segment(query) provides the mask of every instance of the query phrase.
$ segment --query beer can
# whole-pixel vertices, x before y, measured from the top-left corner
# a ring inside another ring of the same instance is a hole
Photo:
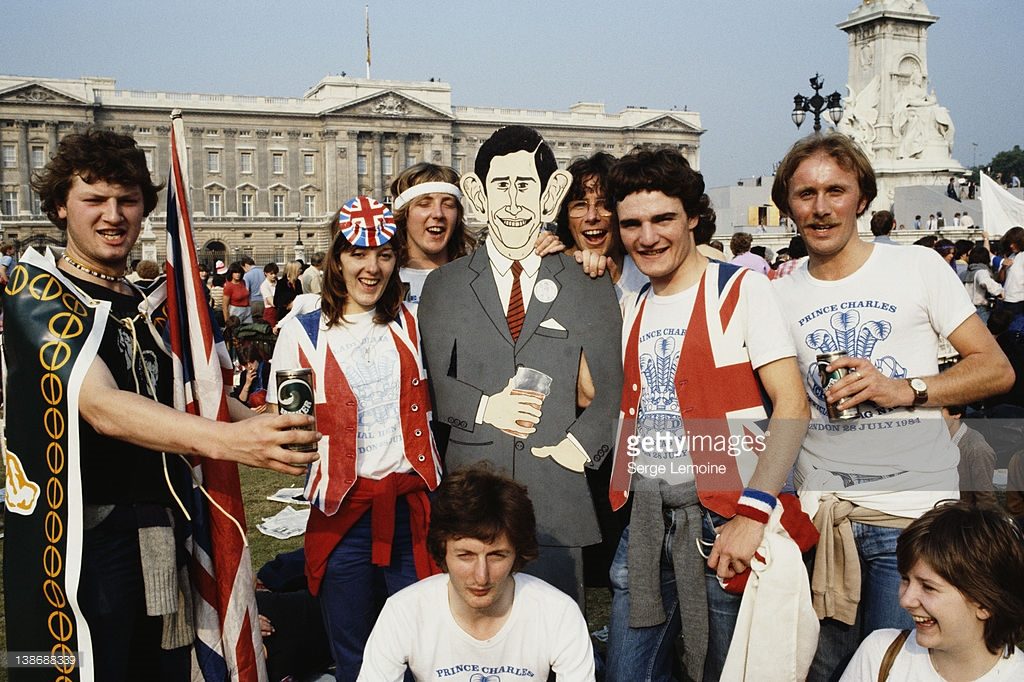
[[[849,369],[845,367],[840,367],[828,372],[826,368],[834,361],[848,355],[844,350],[817,355],[816,362],[819,373],[820,383],[824,392],[849,373]],[[843,408],[840,403],[830,403],[826,401],[826,409],[830,420],[845,420],[859,418],[861,414],[858,406]]]
[[[312,369],[307,368],[280,370],[276,371],[277,392],[279,412],[283,414],[302,414],[314,417],[314,421],[312,425],[293,428],[300,430],[316,431],[315,412],[315,398]],[[317,442],[309,443],[284,445],[287,449],[303,452],[313,452],[317,450]]]

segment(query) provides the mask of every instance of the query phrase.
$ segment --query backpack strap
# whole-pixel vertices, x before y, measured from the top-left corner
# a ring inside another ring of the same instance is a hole
[[[888,679],[890,671],[899,653],[912,630],[904,629],[899,633],[886,650],[878,674],[878,682],[884,682]]]

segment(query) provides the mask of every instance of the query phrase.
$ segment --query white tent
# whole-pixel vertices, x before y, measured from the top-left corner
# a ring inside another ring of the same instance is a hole
[[[983,218],[982,224],[987,232],[991,235],[1001,235],[1014,226],[1024,226],[1024,201],[1016,197],[981,171],[981,193],[980,198],[982,206]]]

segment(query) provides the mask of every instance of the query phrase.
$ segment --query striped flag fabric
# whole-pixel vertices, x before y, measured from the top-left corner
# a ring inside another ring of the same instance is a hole
[[[191,517],[186,543],[190,566],[195,633],[192,679],[210,682],[264,682],[267,678],[259,627],[251,560],[244,536],[245,521],[237,464],[192,456],[189,461],[194,481],[188,496],[181,501]],[[174,370],[174,402],[177,409],[220,421],[230,420],[223,386],[232,379],[232,365],[218,327],[213,322],[202,292],[191,222],[184,126],[179,110],[172,113],[170,140],[171,165],[167,186],[167,324]]]

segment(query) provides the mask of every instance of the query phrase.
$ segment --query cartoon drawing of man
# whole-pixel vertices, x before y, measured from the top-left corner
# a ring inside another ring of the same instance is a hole
[[[445,461],[450,470],[481,460],[491,461],[528,487],[536,506],[541,555],[529,570],[582,602],[581,547],[601,540],[584,474],[584,466],[596,467],[610,453],[617,399],[621,384],[620,321],[614,290],[607,278],[590,280],[573,260],[560,254],[542,257],[533,252],[542,223],[554,220],[572,177],[558,169],[551,150],[536,131],[517,125],[497,130],[479,149],[474,171],[461,178],[463,193],[478,213],[486,217],[489,230],[487,242],[472,255],[444,266],[428,275],[420,303],[419,318],[428,368],[436,398],[435,413],[440,422],[453,427]],[[578,389],[593,400],[580,400]]]

